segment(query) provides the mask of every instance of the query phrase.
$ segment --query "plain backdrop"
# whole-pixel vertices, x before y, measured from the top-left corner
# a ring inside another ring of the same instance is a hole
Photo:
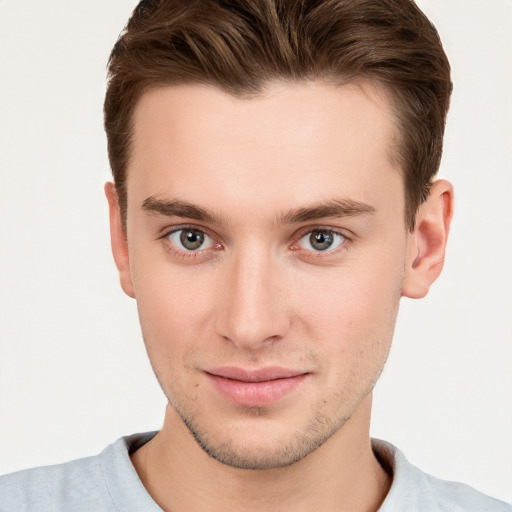
[[[106,62],[111,48],[136,2],[132,0],[0,0],[0,473],[95,454],[122,435],[160,428],[166,403],[145,356],[134,303],[122,294],[110,253],[106,203],[101,185],[110,177],[101,118]],[[452,181],[456,190],[456,211],[444,273],[427,298],[419,301],[403,300],[390,360],[376,389],[372,435],[389,440],[400,447],[414,464],[440,477],[463,481],[504,500],[512,501],[512,321],[512,0],[422,0],[419,4],[437,25],[452,64],[455,88],[448,123],[441,175]]]

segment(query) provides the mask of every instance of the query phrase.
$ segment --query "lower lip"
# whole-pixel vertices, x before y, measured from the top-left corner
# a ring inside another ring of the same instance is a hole
[[[260,382],[247,382],[223,377],[207,373],[207,375],[218,390],[229,400],[238,405],[249,407],[261,407],[270,405],[283,398],[297,388],[308,374],[303,374],[291,377]]]

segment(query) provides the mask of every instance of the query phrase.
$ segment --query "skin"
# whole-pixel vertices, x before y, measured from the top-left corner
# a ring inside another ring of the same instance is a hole
[[[396,133],[388,97],[380,88],[367,84],[338,87],[319,82],[295,84],[271,84],[263,95],[249,99],[235,98],[210,86],[167,87],[144,93],[134,114],[133,151],[129,165],[127,230],[124,234],[114,184],[105,186],[110,208],[113,251],[124,292],[136,299],[146,347],[155,373],[169,401],[163,428],[155,438],[133,454],[132,461],[148,491],[165,511],[251,510],[377,510],[389,489],[390,479],[372,454],[369,434],[371,392],[381,372],[389,350],[401,295],[423,297],[441,270],[452,207],[452,186],[439,180],[418,212],[415,232],[409,232],[405,226],[403,181],[392,155]],[[302,375],[289,393],[261,406],[239,404],[220,393],[208,372],[226,366],[252,370],[278,366]],[[192,230],[191,241],[204,234],[204,244],[192,250],[183,246],[182,230]],[[325,243],[320,247],[311,234]]]

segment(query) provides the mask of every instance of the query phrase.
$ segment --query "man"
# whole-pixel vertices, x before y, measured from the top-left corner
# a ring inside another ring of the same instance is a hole
[[[441,271],[452,212],[453,192],[449,182],[434,179],[440,160],[445,118],[451,89],[448,63],[434,28],[409,0],[312,2],[256,0],[231,3],[180,1],[141,2],[112,53],[104,117],[114,182],[104,187],[109,204],[113,252],[124,292],[137,300],[143,335],[152,365],[169,402],[162,431],[121,440],[96,457],[8,476],[0,483],[1,510],[352,510],[509,510],[508,506],[462,485],[439,481],[415,469],[392,445],[369,439],[371,393],[388,355],[400,297],[423,298]]]

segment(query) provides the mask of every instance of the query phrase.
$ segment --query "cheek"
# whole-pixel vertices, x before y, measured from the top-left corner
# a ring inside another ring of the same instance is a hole
[[[169,275],[164,272],[158,272],[155,268],[154,278],[146,273],[145,278],[135,280],[137,304],[141,328],[147,352],[154,372],[170,403],[176,408],[181,397],[186,397],[187,402],[192,403],[198,399],[199,379],[193,363],[198,360],[198,353],[204,357],[209,351],[205,340],[209,340],[208,323],[209,316],[204,295],[196,296],[195,288],[190,285],[191,281],[179,275]]]
[[[329,279],[307,281],[301,284],[301,290],[309,290],[309,293],[303,291],[300,296],[300,306],[305,327],[317,340],[318,346],[323,346],[328,352],[327,356],[344,360],[375,359],[385,359],[393,333],[400,297],[403,268],[398,257],[395,262],[385,261],[367,264],[358,268],[354,266],[334,271]]]
[[[212,287],[200,273],[166,264],[150,264],[141,260],[134,264],[133,279],[141,327],[148,352],[158,352],[159,354],[182,351],[204,339],[210,324],[211,314],[211,304],[216,303],[210,299]],[[143,273],[136,270],[144,269]]]
[[[316,323],[320,328],[316,334],[317,349],[321,354],[326,366],[324,382],[327,390],[326,397],[331,395],[342,411],[343,404],[357,402],[373,388],[385,364],[391,345],[400,296],[395,287],[392,292],[369,292],[363,288],[372,284],[372,280],[367,282],[361,280],[356,283],[346,282],[344,286],[332,291],[329,302],[320,305],[316,317],[321,320]]]

